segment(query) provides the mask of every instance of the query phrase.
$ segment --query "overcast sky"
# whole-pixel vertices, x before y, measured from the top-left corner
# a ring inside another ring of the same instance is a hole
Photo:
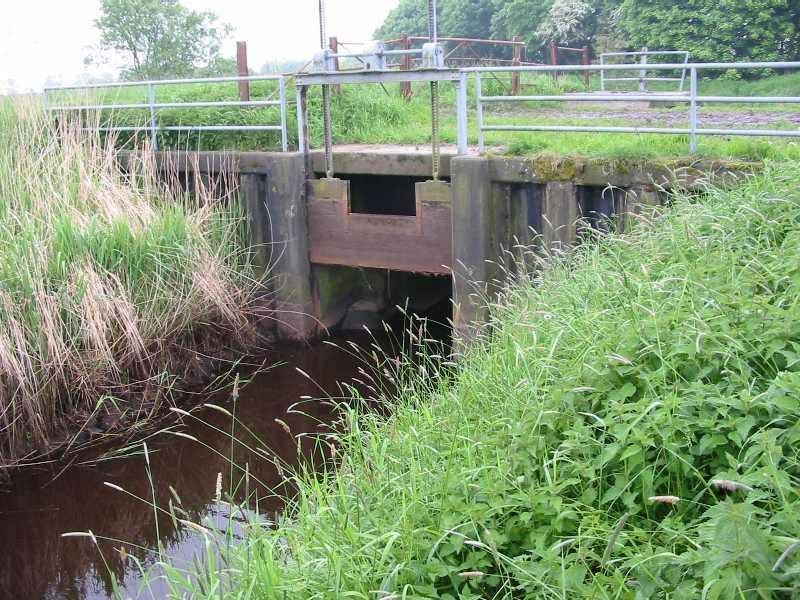
[[[0,0],[3,15],[0,19],[0,95],[6,91],[11,80],[17,91],[39,90],[47,78],[69,84],[87,70],[82,61],[100,39],[93,23],[99,12],[99,0]],[[291,59],[309,60],[318,45],[319,34],[317,12],[317,0],[183,0],[183,4],[193,9],[213,11],[235,28],[224,50],[226,55],[235,57],[235,40],[247,40],[250,67],[256,69],[268,61]],[[343,42],[360,42],[369,40],[388,12],[399,0],[326,0],[329,35],[336,35]],[[113,70],[113,66],[93,69],[94,73]]]

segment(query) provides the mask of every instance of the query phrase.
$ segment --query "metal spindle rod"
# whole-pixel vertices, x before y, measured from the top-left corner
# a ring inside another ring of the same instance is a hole
[[[280,114],[281,142],[282,151],[284,152],[288,151],[287,117],[286,112],[286,97],[285,80],[280,78],[279,83]]]
[[[467,92],[468,80],[466,74],[462,74],[459,80],[455,81],[457,102],[457,150],[459,155],[463,155],[468,153],[468,125],[467,120],[468,116],[467,99]]]
[[[697,150],[697,69],[693,68],[690,71],[690,151],[693,155]]]
[[[298,132],[298,151],[305,154],[307,150],[306,146],[305,127],[305,115],[303,99],[305,97],[307,88],[302,87],[296,89],[296,112]]]
[[[150,113],[150,119],[151,141],[153,151],[158,151],[157,128],[157,118],[155,106],[155,88],[152,84],[148,84],[148,101]]]
[[[484,140],[483,110],[481,73],[476,73],[475,81],[476,85],[476,117],[478,133],[478,149],[479,153],[483,153],[485,149]]]
[[[327,178],[332,178],[334,174],[333,159],[332,126],[331,122],[330,101],[330,87],[327,83],[322,85],[324,142],[325,158],[325,169]],[[324,0],[319,0],[320,49],[326,50],[327,28]]]

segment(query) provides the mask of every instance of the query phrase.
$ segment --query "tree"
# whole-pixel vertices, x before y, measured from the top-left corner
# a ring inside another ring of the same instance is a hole
[[[694,60],[707,61],[768,60],[792,60],[800,56],[800,0],[440,0],[440,35],[445,36],[488,37],[507,40],[519,35],[527,43],[529,56],[547,60],[540,50],[550,41],[575,47],[589,45],[595,53],[611,50],[637,49],[643,45],[655,50],[689,50]],[[376,33],[377,38],[390,39],[402,34],[427,35],[427,0],[401,0]]]
[[[494,6],[492,0],[449,0],[442,2],[440,14],[443,29],[441,35],[482,39],[487,39],[491,37],[491,22],[494,11]]]
[[[544,41],[552,41],[558,44],[577,47],[586,44],[592,39],[597,23],[597,12],[589,3],[582,0],[555,0],[549,10],[547,17],[538,30],[539,38]]]
[[[539,28],[545,20],[554,0],[494,0],[495,9],[491,23],[493,37],[500,39],[510,39],[514,36],[520,36],[529,45],[529,53],[531,54],[542,45],[539,33]]]
[[[391,10],[382,24],[374,34],[375,39],[393,39],[405,34],[417,36],[423,36],[428,34],[427,15],[427,0],[400,0],[398,6]]]
[[[618,24],[634,47],[647,46],[654,49],[689,50],[694,61],[782,60],[796,58],[798,53],[798,10],[800,3],[796,0],[683,0],[679,2],[672,0],[623,0]]]
[[[493,0],[439,0],[437,4],[438,22],[438,34],[442,37],[458,37],[489,38],[491,34],[491,21],[494,10]],[[428,36],[428,0],[400,0],[398,6],[391,11],[384,22],[375,34],[376,39],[391,39],[399,37],[404,34],[416,36]]]
[[[123,77],[129,79],[151,79],[155,78],[188,76],[211,67],[218,61],[221,41],[230,33],[230,26],[220,23],[214,13],[189,10],[177,0],[101,0],[101,17],[94,22],[101,33],[101,50],[120,53],[127,58],[129,66],[123,71]]]

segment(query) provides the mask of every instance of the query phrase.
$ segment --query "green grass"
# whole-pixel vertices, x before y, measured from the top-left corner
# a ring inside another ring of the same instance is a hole
[[[671,208],[625,235],[611,235],[517,278],[494,305],[490,333],[452,366],[435,370],[407,365],[393,372],[397,387],[386,399],[389,417],[348,409],[338,444],[339,467],[320,475],[306,472],[297,477],[298,492],[275,530],[253,523],[246,537],[232,550],[220,549],[225,570],[166,568],[175,597],[284,599],[331,598],[721,599],[792,598],[800,594],[800,308],[798,301],[800,236],[800,166],[784,163],[730,191],[711,189],[700,198],[676,197]]]
[[[0,465],[5,465],[34,455],[71,438],[74,434],[113,413],[112,421],[129,424],[147,420],[175,387],[182,387],[177,377],[185,368],[185,352],[194,349],[216,353],[222,338],[236,339],[246,320],[250,291],[255,285],[247,251],[246,223],[235,202],[211,204],[202,190],[195,199],[156,180],[153,156],[145,153],[124,177],[119,170],[113,148],[67,124],[57,130],[49,129],[38,102],[0,102],[0,370]]]
[[[426,145],[430,140],[430,97],[427,84],[415,84],[412,102],[404,102],[399,95],[398,86],[344,86],[332,103],[334,143],[395,144]],[[688,136],[593,133],[509,133],[487,132],[486,140],[495,152],[534,155],[539,153],[596,158],[688,158]],[[797,159],[797,141],[775,138],[738,138],[700,137],[699,157],[763,160]],[[206,149],[274,150],[279,148],[279,134],[268,132],[233,133],[229,132],[177,133],[162,132],[158,137],[163,148]],[[237,109],[232,108],[169,109],[158,113],[161,125],[205,124],[210,125],[272,124],[279,122],[276,108]],[[800,95],[800,73],[753,80],[733,81],[729,79],[701,80],[700,93],[717,95],[746,94]],[[524,105],[503,105],[501,113],[488,112],[487,123],[508,124],[576,124],[581,120],[574,116],[558,119],[550,115],[536,117],[535,110],[540,107],[551,109],[558,106],[554,102]],[[207,84],[203,85],[158,87],[157,101],[234,100],[238,98],[236,84]],[[585,91],[581,75],[565,76],[555,81],[549,76],[525,74],[523,94],[557,94]],[[456,142],[455,97],[452,85],[442,84],[442,138],[445,143]],[[309,99],[309,122],[312,147],[319,148],[322,144],[321,95],[318,88],[313,88]],[[93,98],[105,103],[146,102],[146,89],[134,87],[108,91]],[[117,125],[143,126],[149,123],[149,112],[143,110],[121,112],[112,116]],[[701,113],[712,111],[794,110],[787,106],[715,105],[700,108]],[[509,77],[499,74],[497,79],[487,75],[484,79],[484,94],[508,94]],[[289,109],[287,114],[290,145],[296,147],[296,118],[294,110],[294,86],[290,84],[288,88]],[[269,82],[252,83],[252,99],[276,98],[276,84]],[[474,89],[469,90],[470,144],[476,145]],[[87,99],[55,96],[52,101],[82,102]],[[513,109],[524,109],[524,117],[513,118]],[[687,106],[678,106],[673,111],[688,114]],[[597,89],[597,82],[593,79],[589,89]],[[630,124],[623,120],[613,124]]]
[[[698,86],[698,90],[701,95],[776,96],[800,96],[800,72],[790,72],[782,75],[768,75],[755,79],[738,79],[733,78],[700,79]]]

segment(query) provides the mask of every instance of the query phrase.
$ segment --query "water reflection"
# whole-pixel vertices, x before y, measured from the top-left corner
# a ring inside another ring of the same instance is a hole
[[[110,597],[112,591],[108,568],[112,569],[121,583],[124,597],[139,597],[141,579],[130,553],[151,563],[155,559],[135,547],[154,548],[158,545],[152,506],[104,485],[108,481],[144,499],[151,495],[143,456],[106,461],[96,466],[73,466],[60,474],[54,469],[27,470],[15,477],[10,489],[0,495],[0,598],[48,598],[89,599]],[[242,390],[236,409],[239,417],[289,465],[297,465],[297,433],[323,433],[337,413],[330,403],[317,400],[295,405],[304,396],[339,395],[338,382],[360,376],[361,360],[330,345],[321,343],[282,350],[269,358],[287,363],[259,376]],[[223,431],[187,419],[184,431],[222,453],[223,457],[187,438],[162,435],[150,442],[152,470],[158,505],[166,507],[172,497],[170,486],[177,492],[190,521],[215,520],[221,524],[227,518],[226,507],[214,500],[218,474],[222,473],[223,488],[227,489],[231,479],[227,455],[231,452],[230,419],[216,410],[203,410],[202,418]],[[189,563],[203,540],[180,526],[177,530],[168,516],[161,515],[157,522],[167,555]],[[282,476],[274,464],[237,445],[235,453],[237,463],[248,464],[253,481],[259,479],[269,488],[281,489]],[[259,512],[266,516],[282,509],[280,500],[272,493],[252,483],[258,494]],[[318,461],[325,459],[325,447],[312,436],[300,437],[303,457]],[[119,542],[100,541],[102,556],[88,538],[60,538],[62,532],[89,530]],[[142,597],[163,597],[167,591],[156,582]],[[225,396],[213,399],[214,403],[225,403]],[[296,367],[308,374],[310,379],[299,374]],[[248,438],[241,430],[237,435]]]

